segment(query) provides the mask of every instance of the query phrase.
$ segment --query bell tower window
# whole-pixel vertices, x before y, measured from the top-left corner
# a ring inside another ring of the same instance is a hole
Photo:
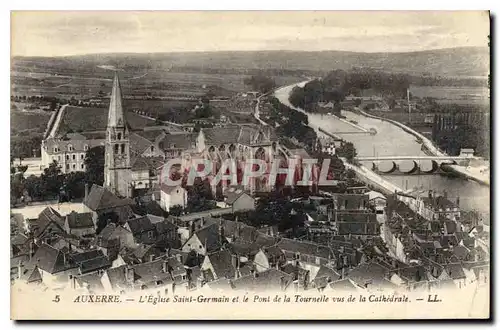
[[[114,151],[116,155],[117,154],[119,150],[119,146],[117,143],[114,147]]]
[[[121,140],[122,135],[120,134],[122,133],[118,133],[117,135],[117,139],[120,140]]]
[[[121,154],[124,154],[125,152],[125,144],[121,144]]]

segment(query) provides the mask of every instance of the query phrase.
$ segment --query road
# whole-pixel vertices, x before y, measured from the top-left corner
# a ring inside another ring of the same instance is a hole
[[[57,132],[58,128],[60,124],[60,121],[66,108],[69,104],[64,104],[59,110],[56,118],[53,123],[49,134],[48,137],[52,137],[53,138]]]
[[[268,124],[262,120],[260,118],[260,106],[261,98],[265,96],[267,96],[267,94],[263,94],[257,98],[257,102],[254,113],[254,116],[262,125],[267,126]]]

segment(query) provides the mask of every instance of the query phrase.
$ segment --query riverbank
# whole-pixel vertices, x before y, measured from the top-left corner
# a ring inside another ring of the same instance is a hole
[[[355,110],[362,115],[374,119],[385,121],[395,125],[399,127],[406,132],[416,137],[418,142],[422,144],[423,150],[433,156],[447,156],[447,154],[443,152],[436,147],[433,142],[421,134],[409,127],[401,123],[394,120],[373,115],[369,114],[364,111],[360,109]],[[483,172],[477,171],[474,172],[462,166],[454,165],[449,165],[448,168],[454,173],[465,179],[470,179],[484,185],[490,185],[490,179],[489,175],[483,174]],[[489,173],[489,169],[487,172]]]

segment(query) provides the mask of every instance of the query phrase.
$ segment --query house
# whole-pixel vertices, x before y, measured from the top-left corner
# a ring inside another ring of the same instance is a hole
[[[362,288],[368,289],[373,287],[377,288],[389,286],[394,286],[388,283],[391,275],[390,269],[386,268],[375,261],[371,261],[369,262],[360,264],[349,272],[346,277],[358,286]]]
[[[223,228],[221,224],[218,225],[214,223],[198,230],[190,237],[182,247],[182,252],[188,252],[195,251],[197,254],[205,256],[210,253],[219,250],[226,241],[224,235]]]
[[[42,243],[37,250],[35,254],[32,258],[30,264],[27,268],[32,269],[37,268],[44,284],[50,287],[54,287],[65,286],[67,283],[69,275],[75,275],[79,272],[77,264],[71,261],[68,254],[61,251],[47,244]]]
[[[214,280],[225,279],[223,278],[232,279],[238,277],[238,269],[240,265],[239,259],[236,255],[232,255],[228,250],[223,250],[215,252],[206,255],[204,260],[201,266],[201,270],[205,272],[210,272]]]
[[[156,228],[151,222],[149,216],[143,216],[141,217],[127,220],[126,225],[125,223],[124,228],[131,232],[134,238],[135,243],[140,244],[138,243],[147,244],[154,244],[157,240],[157,236]]]
[[[88,194],[83,203],[86,211],[92,213],[92,217],[96,226],[99,219],[109,219],[113,221],[117,221],[124,224],[129,218],[135,218],[135,215],[132,210],[131,206],[135,204],[135,202],[128,198],[120,198],[104,187],[94,184]]]
[[[250,274],[231,281],[234,290],[252,292],[287,291],[291,289],[291,285],[293,282],[293,277],[290,275],[274,268],[271,268],[267,270],[259,273],[253,272]]]
[[[181,248],[181,243],[180,236],[178,232],[178,227],[168,220],[164,220],[160,222],[155,222],[151,221],[156,229],[157,237],[157,241],[156,245],[161,248],[174,248],[176,249]],[[147,215],[151,219],[151,215]]]
[[[64,218],[56,211],[52,207],[47,207],[40,213],[37,219],[28,220],[28,232],[32,233],[35,243],[39,244],[43,242],[48,243],[56,237],[61,234],[65,232],[64,227]]]
[[[334,206],[336,210],[367,210],[369,203],[369,196],[366,194],[357,194],[351,193],[349,194],[333,194],[332,198],[333,200]]]
[[[386,208],[387,204],[387,198],[382,194],[376,191],[371,191],[367,193],[368,197],[368,203],[374,207],[377,215],[383,215],[384,213],[384,209]]]
[[[92,213],[78,213],[73,211],[65,216],[65,229],[67,234],[73,235],[81,237],[95,234],[95,225],[92,217]]]
[[[160,193],[160,205],[162,209],[168,212],[173,206],[179,206],[185,209],[187,202],[187,189],[183,188],[181,184],[173,185],[171,186],[163,183],[160,188],[161,188]]]
[[[310,282],[311,272],[308,270],[293,264],[285,264],[280,270],[288,274],[292,277],[294,288],[297,292],[299,290],[307,290]]]
[[[129,248],[133,248],[136,246],[132,232],[119,225],[113,223],[109,223],[97,236],[95,242],[96,246],[103,251],[106,256],[112,261],[116,259],[120,250],[125,247]]]
[[[337,280],[341,279],[341,275],[335,270],[330,267],[328,267],[324,265],[322,265],[318,271],[315,276],[311,281],[311,286],[317,289],[324,289],[330,284]]]
[[[271,246],[269,247],[264,247],[260,248],[254,258],[254,264],[258,273],[266,270],[270,268],[279,268],[286,263],[286,257],[283,251],[276,246]]]
[[[175,284],[168,268],[168,261],[163,259],[158,259],[156,260],[136,265],[124,265],[114,268],[107,269],[103,275],[101,281],[105,291],[108,292],[131,292],[141,290],[148,292],[150,290],[156,294],[160,289],[162,293],[167,294],[175,290]]]
[[[228,187],[224,193],[226,196],[224,201],[225,203],[225,207],[231,208],[233,213],[241,211],[247,211],[255,209],[255,202],[254,198],[247,193],[242,187]]]
[[[78,274],[86,274],[104,270],[111,267],[111,263],[106,255],[102,251],[97,249],[81,252],[69,254],[69,259],[71,263],[75,264],[78,268]]]
[[[290,263],[295,266],[299,266],[304,269],[310,271],[310,276],[314,277],[322,265],[334,262],[335,261],[335,257],[334,253],[330,247],[320,245],[312,242],[295,240],[283,238],[276,245],[285,255],[287,263]]]

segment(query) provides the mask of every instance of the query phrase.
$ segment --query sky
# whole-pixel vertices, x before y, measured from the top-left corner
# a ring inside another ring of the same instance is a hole
[[[400,52],[471,46],[487,46],[487,37],[489,33],[489,17],[486,11],[462,11],[448,12],[428,11],[414,12],[402,11],[398,12],[272,11],[261,12],[255,11],[176,11],[151,11],[147,12],[117,11],[101,12],[52,11],[38,12],[19,11],[11,13],[11,56],[64,56],[81,54],[130,52],[135,53],[203,51],[295,50],[304,51],[337,50],[363,52]]]

